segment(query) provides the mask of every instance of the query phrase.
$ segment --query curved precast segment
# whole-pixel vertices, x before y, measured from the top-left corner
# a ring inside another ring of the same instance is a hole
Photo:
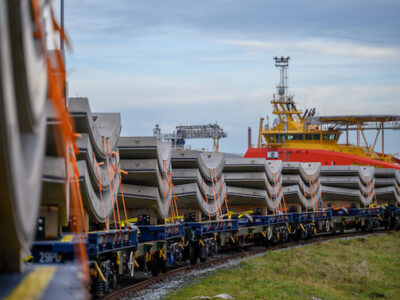
[[[248,188],[268,190],[272,192],[272,193],[276,193],[280,188],[282,181],[279,181],[275,184],[271,184],[267,177],[266,173],[256,172],[240,172],[235,173],[223,173],[224,180],[228,186],[234,186]]]
[[[371,166],[349,166],[336,165],[332,166],[322,166],[321,171],[321,177],[336,176],[342,176],[347,177],[351,176],[355,177],[359,177],[359,178],[365,186],[370,183],[374,180],[375,173],[376,171],[375,167]]]
[[[359,190],[362,194],[366,194],[373,193],[374,189],[375,181],[374,177],[368,184],[364,184],[360,178],[355,176],[328,176],[326,177],[321,177],[320,179],[320,183],[324,186],[338,187],[342,188],[353,189]]]
[[[311,163],[289,162],[283,162],[282,172],[283,174],[283,192],[286,202],[291,203],[298,203],[304,208],[309,209],[322,208],[322,202],[320,181],[319,179],[321,167],[321,163]]]
[[[113,206],[117,200],[118,191],[120,187],[119,156],[116,147],[117,142],[121,129],[120,113],[101,113],[95,114],[91,112],[87,98],[69,98],[69,109],[71,114],[74,119],[76,132],[81,135],[76,141],[79,152],[76,157],[79,174],[79,181],[84,207],[92,222],[105,222],[111,214]],[[59,214],[60,223],[65,226],[68,219],[68,210],[65,203],[69,201],[68,197],[51,198],[46,195],[53,194],[53,191],[60,186],[59,182],[68,184],[73,175],[72,167],[67,177],[64,173],[66,167],[62,159],[55,156],[48,156],[46,159],[44,179],[44,189],[42,205],[57,205],[60,211],[65,213],[65,215]],[[57,140],[53,137],[48,145],[48,155],[57,155],[58,153],[54,149],[58,147]],[[48,135],[55,134],[53,127],[57,126],[57,118],[53,116],[48,123]]]
[[[400,170],[394,169],[375,169],[375,184],[376,188],[375,191],[378,202],[385,202],[391,204],[395,204],[400,205]]]
[[[90,139],[88,134],[81,134],[81,138],[77,139],[77,144],[79,151],[77,156],[77,160],[81,161],[85,161],[90,180],[92,185],[96,190],[100,190],[100,185],[103,190],[108,190],[112,182],[108,180],[110,172],[118,168],[116,168],[119,163],[119,159],[116,155],[113,159],[109,154],[108,159],[96,158]],[[114,172],[113,173],[114,181],[117,174]],[[113,164],[111,167],[111,163]]]
[[[175,186],[175,193],[178,198],[177,205],[179,209],[184,209],[188,208],[193,209],[199,209],[203,211],[203,213],[212,217],[218,214],[225,202],[225,194],[226,188],[222,183],[218,188],[214,188],[214,192],[206,197],[204,197],[204,192],[197,183],[191,183]]]
[[[389,186],[378,188],[377,187],[375,191],[377,198],[377,200],[381,202],[387,202],[391,204],[396,203],[400,206],[400,189],[398,185],[393,186]]]
[[[279,210],[281,202],[283,197],[281,196],[283,195],[282,190],[278,192],[276,197],[271,196],[271,195],[267,190],[263,189],[258,189],[246,188],[235,186],[227,186],[227,191],[226,192],[229,200],[229,204],[237,205],[248,206],[262,207],[267,206],[269,210],[274,211]]]
[[[121,159],[121,168],[124,172],[122,179],[124,190],[118,194],[121,201],[123,195],[127,208],[142,209],[154,209],[157,213],[158,217],[164,218],[168,217],[169,212],[173,195],[173,187],[171,183],[171,166],[170,162],[171,156],[171,147],[170,143],[158,141],[156,137],[121,137],[118,143],[118,147]]]
[[[357,202],[364,206],[370,205],[374,201],[375,193],[375,167],[367,166],[341,166],[323,166],[321,169],[321,176],[320,181],[323,187],[323,197],[325,201]]]
[[[113,206],[117,200],[118,191],[120,187],[119,156],[117,148],[117,144],[121,130],[121,121],[119,113],[92,113],[87,98],[69,98],[68,107],[71,115],[75,122],[75,130],[83,136],[76,141],[80,152],[77,156],[81,190],[85,208],[91,219],[96,222],[104,222],[111,215]]]
[[[287,175],[293,174],[294,175],[300,175],[305,183],[309,184],[313,182],[317,181],[320,175],[321,168],[321,164],[319,163],[311,163],[289,162],[283,162],[282,174]]]
[[[362,194],[360,190],[356,189],[349,189],[337,187],[326,186],[322,186],[321,188],[323,196],[325,203],[329,201],[335,202],[336,201],[341,201],[359,203],[364,206],[368,206],[373,202],[374,198],[374,194],[372,193],[366,195]]]
[[[205,181],[214,181],[214,177],[220,178],[223,169],[225,161],[223,153],[202,153],[195,150],[185,149],[173,149],[171,159],[172,167],[175,171],[175,169],[199,169]]]
[[[22,261],[21,256],[23,252],[27,253],[34,237],[40,201],[42,168],[45,148],[46,128],[47,75],[45,62],[40,45],[41,41],[33,35],[36,31],[30,1],[1,1],[0,6],[0,168],[0,241],[1,246],[0,257],[0,271],[11,272],[18,272],[22,270]],[[39,5],[43,6],[42,0]]]
[[[283,186],[283,192],[286,202],[291,203],[299,203],[303,207],[307,209],[312,209],[317,207],[320,208],[322,207],[321,194],[321,187],[318,185],[310,189],[310,193],[306,193],[301,189],[299,185],[294,185],[290,186]]]
[[[152,209],[159,210],[159,204],[163,202],[160,198],[160,194],[157,187],[147,186],[128,184],[124,184],[124,193],[125,204],[127,209],[151,208]],[[118,196],[121,197],[121,194]]]
[[[142,160],[151,159],[155,159],[158,161],[159,169],[161,173],[165,173],[171,171],[171,144],[168,142],[158,141],[156,137],[121,137],[118,141],[118,147],[121,160],[122,159],[130,159],[128,160],[137,159]]]
[[[110,178],[110,188],[104,188],[101,190],[97,190],[92,184],[92,180],[85,161],[78,161],[77,165],[79,172],[79,181],[83,203],[92,221],[99,222],[104,222],[111,215],[113,206],[118,192],[118,188],[120,183],[118,174],[114,173],[112,178]],[[69,202],[65,195],[64,187],[72,179],[67,177],[66,172],[67,166],[63,158],[53,157],[46,157],[44,166],[45,166],[43,178],[44,188],[45,193],[43,193],[42,204],[47,205],[58,205],[63,221],[66,222],[65,219],[68,214]],[[72,168],[71,164],[68,168]]]
[[[229,203],[235,206],[250,207],[248,206],[266,207],[270,210],[274,211],[278,209],[283,199],[282,182],[282,161],[267,161],[263,158],[252,158],[226,157],[223,173],[223,177],[227,187],[227,192]]]
[[[224,171],[223,169],[224,174],[239,173],[257,173],[262,172],[266,174],[266,178],[270,181],[270,185],[276,185],[276,182],[282,182],[282,161],[267,161],[263,158],[226,158],[225,162]]]
[[[143,195],[143,199],[155,199],[158,204],[157,210],[158,214],[161,218],[165,218],[168,216],[171,200],[173,195],[171,183],[170,185],[168,174],[164,170],[160,170],[158,160],[156,159],[123,159],[121,162],[121,167],[127,174],[122,174],[122,180],[124,184],[124,189],[123,194],[128,207],[133,208],[156,208],[153,202],[139,201],[143,205],[139,207],[131,202],[139,200],[141,195]],[[134,194],[132,191],[134,185],[136,187]],[[122,193],[120,193],[118,197],[122,198]],[[125,195],[130,188],[131,192]],[[156,190],[158,192],[154,194]]]
[[[104,159],[108,156],[108,143],[111,151],[115,151],[121,130],[121,122],[119,113],[92,113],[89,104],[88,98],[79,97],[77,98],[69,98],[68,105],[70,113],[74,120],[76,132],[81,133],[86,133],[89,135],[93,149],[97,157]]]
[[[197,169],[180,169],[176,170],[173,170],[173,174],[172,181],[176,187],[183,184],[193,183],[197,184],[204,198],[212,198],[214,197],[213,193],[217,190],[221,190],[223,188],[222,185],[224,185],[224,180],[222,177],[218,178],[216,182],[208,183],[205,181],[201,175],[201,172]]]
[[[188,149],[173,149],[172,153],[171,162],[173,167],[172,178],[175,188],[175,193],[178,198],[177,204],[179,208],[201,209],[204,214],[211,216],[217,215],[221,208],[225,203],[225,192],[226,188],[222,172],[224,168],[225,160],[225,155],[222,153],[204,153]]]

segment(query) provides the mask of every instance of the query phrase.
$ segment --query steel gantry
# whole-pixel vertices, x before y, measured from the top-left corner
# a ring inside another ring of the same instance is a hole
[[[153,130],[153,135],[162,140],[170,141],[173,147],[178,148],[184,148],[186,138],[187,139],[200,139],[213,138],[213,152],[219,152],[219,139],[227,137],[228,135],[217,123],[211,124],[206,125],[182,125],[176,126],[175,132],[165,134],[161,133],[161,128],[157,123]]]

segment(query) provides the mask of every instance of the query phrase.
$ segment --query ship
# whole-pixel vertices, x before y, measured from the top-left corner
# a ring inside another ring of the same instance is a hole
[[[270,102],[273,107],[273,113],[276,117],[271,127],[268,121],[264,126],[264,117],[260,119],[257,147],[250,146],[245,154],[245,158],[265,158],[269,160],[280,160],[290,162],[319,162],[323,165],[361,165],[374,166],[380,168],[393,168],[400,169],[400,159],[390,154],[385,154],[384,145],[386,130],[400,130],[400,115],[344,115],[320,116],[316,115],[315,108],[307,109],[304,113],[298,109],[293,95],[289,95],[288,80],[288,70],[290,57],[274,57],[275,65],[280,71],[280,81]],[[365,131],[372,130],[376,133],[373,143],[368,143]],[[356,142],[353,144],[349,142],[349,131],[356,131]],[[374,151],[379,137],[381,142],[381,152]],[[339,143],[339,138],[345,134],[345,143]]]

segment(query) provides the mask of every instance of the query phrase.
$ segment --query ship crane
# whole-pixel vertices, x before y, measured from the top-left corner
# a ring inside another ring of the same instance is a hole
[[[381,143],[382,147],[380,155],[382,159],[386,156],[384,148],[384,134],[385,130],[400,130],[400,115],[344,115],[342,116],[310,116],[305,118],[304,121],[305,126],[313,125],[322,126],[338,131],[346,132],[346,145],[349,145],[349,131],[356,131],[357,135],[357,148],[361,146],[360,141],[361,137],[363,138],[364,144],[368,154],[373,155],[374,151],[379,135],[381,136]],[[372,146],[368,144],[364,132],[366,130],[376,130],[376,135]]]
[[[161,133],[161,128],[157,123],[153,130],[153,135],[157,137],[160,140],[170,141],[173,147],[178,148],[184,148],[186,138],[187,139],[198,139],[213,138],[213,152],[219,152],[219,138],[225,138],[229,135],[216,123],[212,124],[204,125],[178,125],[173,133]]]

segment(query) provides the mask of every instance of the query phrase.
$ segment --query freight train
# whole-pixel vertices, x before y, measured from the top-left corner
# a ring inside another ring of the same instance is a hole
[[[188,213],[183,220],[173,224],[151,225],[128,223],[120,230],[114,229],[90,232],[85,240],[85,244],[88,252],[91,271],[91,291],[94,296],[101,297],[111,289],[118,289],[118,281],[137,280],[137,275],[154,276],[161,272],[190,263],[195,265],[199,260],[203,262],[222,251],[244,247],[266,245],[273,245],[290,240],[298,241],[311,238],[316,235],[354,230],[368,232],[381,227],[394,229],[400,227],[400,207],[389,207],[351,208],[329,208],[308,212],[293,212],[271,215],[263,215],[256,209],[240,215],[232,215],[223,219],[210,221],[193,222]],[[66,263],[74,260],[74,248],[75,236],[65,233],[56,241],[38,241],[34,243],[32,250],[33,262],[50,264],[57,263]]]
[[[66,98],[65,71],[62,51],[48,51],[43,10],[48,7],[51,19],[50,26],[65,40],[65,35],[57,24],[48,0],[0,1],[0,176],[0,274],[7,280],[9,272],[19,273],[21,278],[13,279],[17,286],[27,274],[24,259],[35,266],[43,264],[64,265],[69,262],[80,262],[83,269],[89,266],[88,276],[92,294],[98,296],[118,287],[118,281],[138,279],[138,274],[153,275],[185,263],[196,263],[226,250],[254,245],[269,245],[290,240],[306,239],[318,234],[354,229],[369,231],[379,227],[398,228],[400,212],[400,171],[395,168],[378,169],[372,166],[334,165],[315,163],[284,162],[276,159],[248,158],[222,153],[210,153],[186,149],[172,149],[170,145],[153,137],[121,137],[120,113],[92,113],[87,98]]]

